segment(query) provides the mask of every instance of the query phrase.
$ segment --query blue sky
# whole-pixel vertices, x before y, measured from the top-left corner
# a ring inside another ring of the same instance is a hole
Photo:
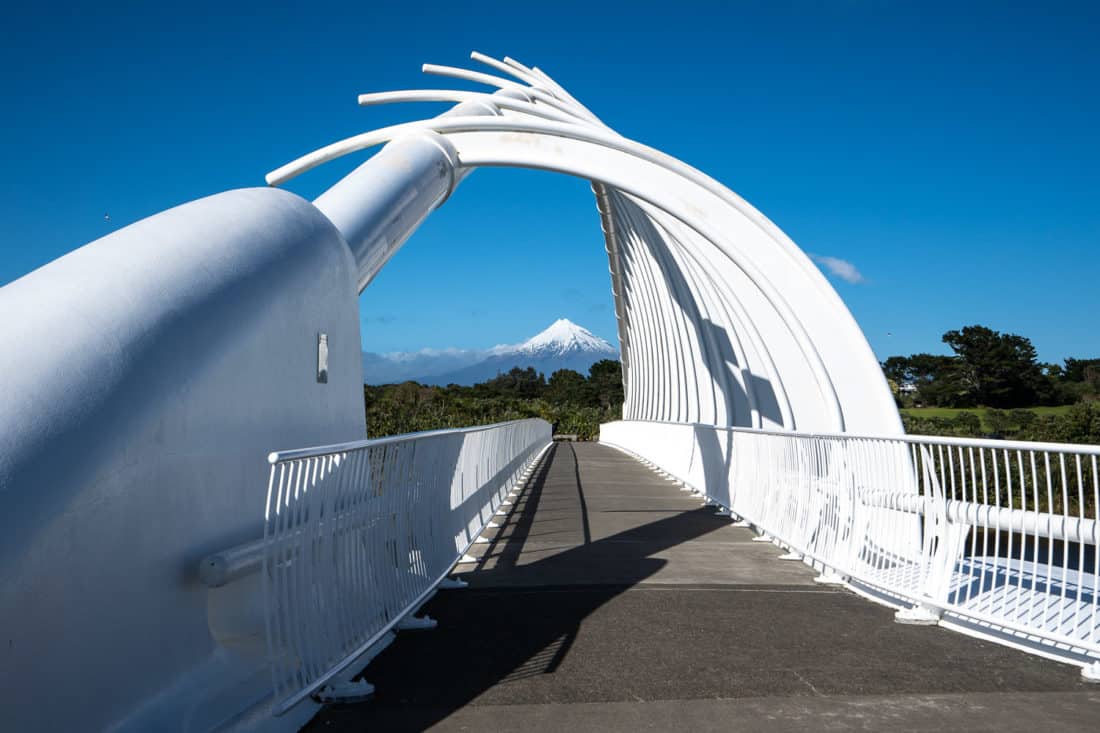
[[[81,244],[170,206],[217,191],[262,184],[264,173],[314,147],[380,125],[442,111],[443,107],[358,108],[357,93],[441,84],[418,73],[421,62],[463,65],[473,49],[541,66],[620,132],[699,166],[753,203],[810,253],[852,263],[863,282],[832,279],[879,355],[942,350],[941,333],[975,322],[1032,337],[1043,360],[1100,355],[1098,264],[1100,241],[1100,5],[1046,3],[1006,8],[990,3],[575,3],[419,3],[107,4],[8,9],[0,34],[0,87],[5,133],[0,139],[0,283],[8,282]],[[606,261],[595,207],[586,183],[542,172],[479,171],[425,224],[361,299],[364,347],[374,352],[518,342],[563,316],[612,341],[615,336]],[[314,170],[287,187],[314,198],[363,156]]]

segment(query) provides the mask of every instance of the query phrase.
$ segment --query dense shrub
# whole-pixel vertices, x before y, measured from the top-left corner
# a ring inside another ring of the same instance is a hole
[[[467,427],[539,416],[551,423],[556,434],[576,434],[581,441],[597,439],[600,424],[621,418],[623,396],[620,363],[606,359],[593,365],[587,377],[569,370],[554,372],[549,381],[532,369],[514,369],[491,380],[469,387],[454,385],[443,387],[422,385],[414,382],[379,386],[365,385],[364,390],[368,437],[376,437],[443,428]]]
[[[984,426],[981,415],[966,410],[953,417],[928,417],[903,414],[903,421],[907,434],[934,435],[960,437],[991,437],[1018,440],[1100,445],[1100,402],[1084,402],[1070,407],[1065,414],[1041,415],[1027,409],[999,410],[984,410]]]

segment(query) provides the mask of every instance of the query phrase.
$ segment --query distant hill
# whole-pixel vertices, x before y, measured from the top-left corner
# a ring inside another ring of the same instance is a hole
[[[364,381],[369,384],[385,384],[398,383],[418,378],[424,375],[433,375],[458,370],[480,362],[490,356],[490,351],[466,349],[451,349],[441,350],[426,349],[416,352],[399,352],[382,354],[363,351],[363,367]],[[430,381],[423,383],[435,383]]]
[[[619,355],[615,347],[584,328],[566,319],[559,319],[534,337],[514,346],[499,346],[487,351],[455,349],[440,351],[428,350],[390,354],[363,353],[364,380],[370,384],[383,384],[410,380],[422,383],[443,386],[453,383],[467,386],[488,380],[515,367],[532,367],[548,376],[560,369],[571,369],[586,375],[591,364],[604,359],[617,359]]]

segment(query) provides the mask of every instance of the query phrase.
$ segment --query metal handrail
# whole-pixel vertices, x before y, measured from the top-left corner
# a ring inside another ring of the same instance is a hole
[[[929,444],[965,447],[980,447],[1011,450],[1032,450],[1061,453],[1074,453],[1100,456],[1100,445],[1009,440],[1009,439],[938,436],[904,433],[893,435],[873,435],[844,432],[817,432],[789,430],[761,429],[737,426],[716,426],[704,423],[651,420],[630,420],[634,423],[642,423],[699,427],[734,432],[802,438],[888,441],[915,444]]]
[[[781,431],[657,421],[624,421],[602,425],[600,441],[628,451],[691,487],[827,575],[902,607],[899,621],[937,624],[943,618],[956,625],[1003,630],[1033,651],[1086,666],[1086,677],[1100,676],[1100,446],[905,435],[879,436]]]
[[[262,578],[267,637],[276,715],[285,713],[349,667],[426,600],[476,540],[518,482],[524,479],[541,453],[551,444],[551,424],[541,419],[525,419],[469,428],[439,430],[270,453],[271,466],[262,546]],[[220,583],[249,563],[226,562],[224,569],[212,563],[206,575]]]
[[[275,451],[268,454],[268,463],[273,464],[288,460],[333,455],[366,448],[414,440],[419,440],[442,435],[479,432],[540,419],[538,418],[526,418],[479,426],[459,428],[450,428],[399,434],[385,437],[364,439],[336,444]]]

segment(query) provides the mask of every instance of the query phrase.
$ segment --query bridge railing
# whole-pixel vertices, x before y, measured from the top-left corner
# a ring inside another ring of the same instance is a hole
[[[551,424],[537,418],[473,428],[427,432],[343,444],[272,453],[263,545],[263,580],[267,637],[276,702],[274,712],[280,715],[342,672],[427,599],[485,527],[526,468],[551,441]]]
[[[898,619],[915,623],[949,621],[1032,650],[1085,664],[1100,659],[1100,580],[1097,547],[1100,542],[1100,447],[1092,446],[919,436],[886,437],[778,432],[688,424],[631,421],[602,425],[600,441],[629,451],[700,492],[706,499],[740,517],[823,572],[822,580],[839,580],[902,608]]]

